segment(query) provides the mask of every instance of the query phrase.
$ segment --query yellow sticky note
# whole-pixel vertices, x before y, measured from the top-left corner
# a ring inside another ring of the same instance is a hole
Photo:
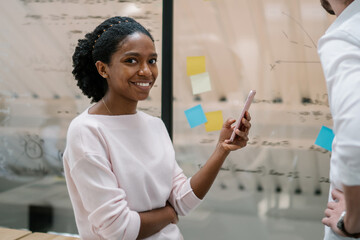
[[[206,71],[205,64],[205,56],[194,56],[192,57],[187,57],[187,75],[189,76],[198,74],[203,73]]]
[[[210,80],[209,73],[205,72],[200,74],[190,76],[193,93],[194,95],[209,91],[211,91],[211,84]]]
[[[205,113],[205,115],[208,121],[204,124],[205,126],[206,131],[208,132],[221,130],[222,128],[223,122],[223,118],[222,111],[215,111],[213,112],[209,112]]]

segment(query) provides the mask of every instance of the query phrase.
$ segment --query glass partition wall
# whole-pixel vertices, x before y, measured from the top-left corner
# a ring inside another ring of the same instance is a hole
[[[333,20],[322,10],[318,0],[175,0],[174,4],[173,47],[173,140],[178,162],[188,176],[193,175],[210,156],[217,142],[219,122],[231,117],[238,117],[249,90],[256,89],[257,93],[251,107],[252,125],[249,144],[246,148],[230,154],[213,186],[200,207],[186,217],[181,217],[179,224],[185,239],[267,239],[271,240],[294,239],[321,239],[323,232],[321,220],[327,199],[329,184],[328,176],[330,152],[313,144],[322,125],[332,128],[332,121],[327,101],[326,88],[317,52],[317,41]],[[1,2],[0,59],[2,66],[0,73],[0,226],[45,231],[76,233],[74,218],[63,175],[61,159],[65,144],[66,130],[71,120],[89,106],[90,102],[78,89],[71,73],[71,57],[77,40],[105,19],[114,15],[131,16],[149,28],[154,37],[159,57],[162,49],[162,0],[7,0]],[[140,109],[154,116],[161,116],[161,75],[148,100],[141,103]],[[187,115],[190,109],[203,110],[207,123],[202,122],[202,115]],[[161,57],[158,68],[161,74]]]
[[[199,208],[189,216],[181,219],[179,223],[184,232],[185,239],[269,239],[273,240],[302,239],[321,239],[323,235],[322,216],[327,203],[329,183],[328,177],[330,152],[314,144],[322,125],[332,128],[332,121],[327,101],[326,86],[317,52],[317,41],[333,20],[322,8],[318,0],[183,0],[174,2],[174,142],[178,161],[189,176],[195,173],[205,162],[211,154],[217,142],[219,131],[211,127],[219,119],[238,118],[250,89],[258,90],[250,110],[252,117],[252,125],[249,144],[246,148],[230,154],[212,188]],[[187,116],[184,111],[197,109],[199,104],[209,122],[202,125],[199,115]],[[190,123],[194,125],[194,117],[199,120],[199,125],[191,128]]]
[[[0,59],[2,66],[0,70],[0,227],[25,228],[35,231],[48,231],[76,233],[75,222],[63,175],[62,162],[62,154],[64,150],[67,127],[72,119],[90,105],[90,100],[81,94],[72,75],[72,57],[77,41],[103,21],[112,16],[129,16],[134,18],[150,30],[154,37],[158,54],[161,56],[162,16],[162,0],[130,1],[100,0],[7,0],[0,3],[1,30],[0,35]],[[161,75],[147,100],[141,103],[140,109],[154,116],[160,116],[161,108]],[[158,66],[161,70],[161,60]]]

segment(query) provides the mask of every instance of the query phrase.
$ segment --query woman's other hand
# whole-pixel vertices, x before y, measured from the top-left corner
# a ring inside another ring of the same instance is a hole
[[[171,223],[173,224],[177,224],[178,222],[179,221],[177,212],[175,210],[169,202],[167,202],[165,207],[165,209],[166,207],[169,212],[170,216],[172,216],[172,220]]]

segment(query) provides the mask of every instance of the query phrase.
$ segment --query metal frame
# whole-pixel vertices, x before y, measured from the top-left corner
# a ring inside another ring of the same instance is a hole
[[[162,87],[161,110],[161,117],[168,131],[171,140],[173,136],[173,0],[163,0],[162,31]]]

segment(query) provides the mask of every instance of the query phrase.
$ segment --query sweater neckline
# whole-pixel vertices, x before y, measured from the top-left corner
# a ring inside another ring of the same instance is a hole
[[[136,113],[132,114],[127,114],[115,115],[111,115],[95,114],[91,114],[90,115],[89,110],[91,107],[90,105],[85,111],[85,115],[98,118],[130,118],[139,116],[140,112],[140,111],[137,110]]]

